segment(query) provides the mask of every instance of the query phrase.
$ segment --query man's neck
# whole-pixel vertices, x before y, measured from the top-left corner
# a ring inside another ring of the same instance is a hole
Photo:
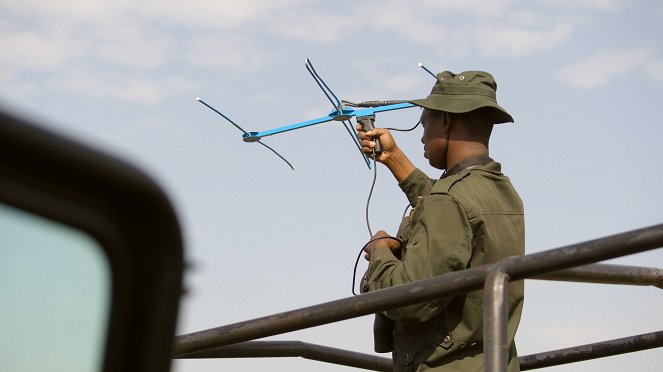
[[[460,162],[468,158],[475,156],[489,156],[489,152],[488,148],[485,144],[477,142],[461,141],[451,141],[449,144],[450,147],[447,156],[447,169],[451,169]]]

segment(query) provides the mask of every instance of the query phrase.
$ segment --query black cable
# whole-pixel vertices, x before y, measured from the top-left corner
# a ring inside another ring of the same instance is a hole
[[[383,237],[378,237],[374,239],[369,240],[361,249],[356,259],[353,271],[352,288],[352,293],[353,295],[357,295],[355,291],[356,273],[358,263],[365,248],[371,243],[378,240],[387,239],[392,239],[397,241],[402,244],[402,240],[396,237],[390,236],[385,236]]]
[[[370,188],[369,193],[366,204],[365,213],[365,218],[367,227],[369,234],[369,242],[364,245],[360,251],[355,262],[353,270],[352,287],[352,294],[356,296],[355,289],[356,272],[361,253],[366,246],[372,242],[373,233],[370,225],[369,212],[370,203],[376,182],[377,176],[377,162],[375,159],[375,151],[373,148],[373,179]]]
[[[369,239],[373,237],[372,229],[371,229],[369,217],[369,209],[370,203],[376,182],[377,176],[377,162],[375,159],[375,151],[373,148],[373,177],[369,192],[368,198],[367,199],[365,212],[365,216],[367,227],[369,234]]]
[[[393,100],[379,101],[375,100],[371,101],[365,101],[357,103],[345,100],[341,100],[342,104],[345,105],[353,107],[365,107],[369,108],[389,105],[398,104],[406,102],[407,101],[399,100]]]
[[[420,120],[411,128],[407,129],[389,128],[383,128],[386,129],[393,131],[408,132],[413,130],[419,126],[421,122]]]
[[[372,160],[373,158],[373,166],[374,170],[372,183],[370,189],[366,205],[365,217],[368,230],[371,239],[373,236],[372,229],[371,229],[369,217],[369,207],[373,191],[376,183],[377,175],[377,162],[375,159],[376,154],[375,153],[375,149],[373,149]],[[390,130],[406,132],[407,131],[411,131],[418,127],[421,122],[420,119],[415,126],[411,128],[407,129],[384,128]],[[403,213],[407,213],[408,208],[413,205],[410,202]]]
[[[353,295],[356,295],[355,290],[356,272],[359,260],[363,251],[365,247],[373,241],[381,239],[390,238],[398,241],[402,243],[402,240],[398,238],[389,236],[390,237],[383,237],[372,239],[373,235],[372,230],[370,225],[369,212],[370,203],[376,182],[377,176],[377,162],[375,159],[376,154],[373,148],[372,160],[373,158],[373,179],[370,188],[369,193],[366,204],[365,215],[366,223],[369,234],[371,240],[363,246],[358,255],[355,262],[353,270],[352,287],[352,291]],[[389,130],[405,132],[414,130],[421,123],[420,119],[415,126],[411,128],[407,129],[384,128]],[[403,218],[410,207],[414,205],[410,202],[403,212]]]

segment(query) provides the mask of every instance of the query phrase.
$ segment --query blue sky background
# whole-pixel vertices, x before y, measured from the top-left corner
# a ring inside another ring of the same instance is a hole
[[[139,165],[165,188],[178,210],[192,267],[185,280],[190,294],[183,299],[178,334],[200,330],[349,296],[354,256],[369,237],[364,220],[364,207],[372,177],[341,125],[329,123],[265,139],[296,166],[294,172],[262,146],[241,142],[241,133],[195,100],[198,95],[248,130],[262,130],[326,114],[331,107],[303,67],[307,56],[341,99],[354,100],[424,98],[433,84],[432,77],[415,66],[421,61],[433,71],[488,70],[498,80],[498,100],[517,121],[495,128],[490,151],[519,190],[526,206],[527,251],[531,253],[661,223],[663,206],[660,149],[663,127],[660,112],[663,83],[663,3],[655,1],[596,0],[392,1],[325,2],[304,0],[240,1],[76,1],[0,0],[0,106]],[[663,297],[660,289],[527,281],[524,315],[517,339],[520,355],[662,330]],[[372,352],[372,316],[275,337],[280,340],[299,340],[364,352]],[[202,372],[222,370],[331,371],[339,367],[297,359],[175,361],[176,372]],[[373,229],[396,230],[407,201],[381,165],[369,215]],[[658,371],[663,353],[660,349],[555,368],[559,371]],[[417,166],[436,178],[441,173],[427,166],[418,132],[395,135]],[[409,127],[418,121],[418,109],[378,114],[377,126]],[[663,252],[656,251],[616,260],[624,264],[662,267]]]

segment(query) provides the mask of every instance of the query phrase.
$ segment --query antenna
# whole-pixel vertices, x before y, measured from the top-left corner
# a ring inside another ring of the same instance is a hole
[[[260,141],[265,137],[332,121],[341,121],[345,129],[350,136],[369,169],[371,168],[370,158],[361,150],[361,143],[350,120],[353,116],[360,125],[369,118],[374,117],[376,113],[415,107],[411,103],[396,100],[388,101],[367,101],[356,104],[348,101],[341,101],[328,86],[314,68],[310,60],[305,58],[305,67],[333,106],[333,110],[324,116],[258,132],[254,131],[248,132],[220,111],[203,101],[200,97],[195,97],[198,101],[225,119],[243,133],[243,142],[257,142],[271,151],[285,162],[294,170],[290,162],[273,149]],[[419,66],[435,77],[436,76],[419,62]]]
[[[420,62],[419,64],[418,62],[418,67],[421,67],[423,69],[436,79],[437,79],[437,76],[427,68],[423,65],[424,64]]]
[[[204,105],[216,113],[221,116],[238,129],[244,133],[244,135],[249,136],[250,134],[240,126],[228,117],[215,108],[208,104],[199,97],[196,97],[196,100]],[[292,164],[275,150],[271,147],[262,142],[258,139],[250,142],[257,142],[268,149],[280,158],[293,170],[295,169]]]
[[[208,104],[199,97],[196,97],[196,100],[215,112],[219,115],[221,116],[234,126],[241,131],[246,134],[248,134],[248,132],[246,131],[241,127],[225,115],[219,111]]]
[[[305,66],[307,70],[314,79],[334,108],[338,113],[343,109],[343,104],[319,75],[308,58],[305,58]],[[345,120],[341,120],[344,127],[352,139],[369,169],[371,168],[370,160],[363,152],[361,149],[361,145],[356,133],[353,130],[351,123]]]
[[[332,104],[335,109],[341,109],[342,105],[338,98],[328,86],[317,73],[317,72],[308,58],[305,58],[305,66],[308,71],[314,79],[323,92],[327,97]],[[335,99],[330,98],[330,94]]]

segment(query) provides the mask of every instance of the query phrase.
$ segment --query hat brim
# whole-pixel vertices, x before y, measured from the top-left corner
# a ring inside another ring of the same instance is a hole
[[[406,102],[425,108],[453,113],[467,113],[482,108],[491,108],[489,118],[493,124],[497,124],[509,122],[514,122],[513,117],[504,109],[496,103],[493,99],[484,96],[470,95],[452,95],[432,94],[423,99],[409,100]]]

